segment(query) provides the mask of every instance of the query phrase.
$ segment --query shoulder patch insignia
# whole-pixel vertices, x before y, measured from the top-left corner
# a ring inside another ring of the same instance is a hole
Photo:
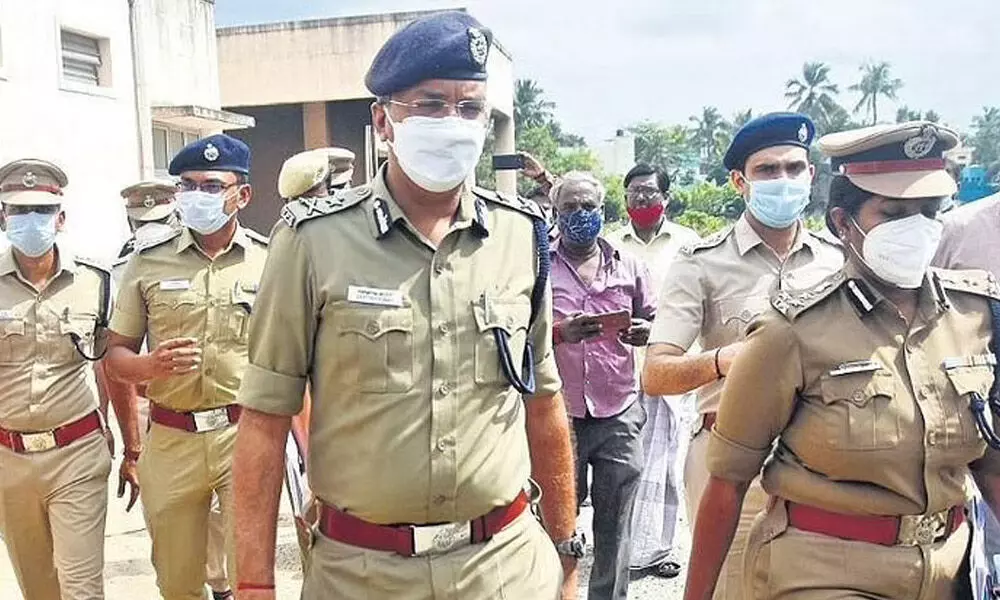
[[[248,238],[262,245],[267,246],[269,243],[269,238],[259,233],[252,229],[248,228],[244,228],[244,231]]]
[[[779,290],[771,295],[771,305],[791,322],[798,316],[831,295],[835,291],[847,280],[843,271],[838,271],[811,287],[798,290]]]
[[[111,273],[111,265],[99,260],[88,257],[79,256],[75,256],[74,259],[77,263],[105,273]]]
[[[691,255],[700,250],[714,248],[720,246],[734,230],[734,226],[731,225],[705,238],[684,246],[679,251],[686,255]]]
[[[931,271],[944,289],[973,294],[990,298],[1000,300],[1000,285],[992,274],[986,271],[977,269],[963,270],[956,270],[932,268]]]
[[[142,240],[137,240],[134,252],[139,253],[152,249],[178,237],[182,232],[184,228],[177,228],[161,235],[147,238]]]
[[[304,222],[312,219],[337,213],[357,205],[372,195],[371,186],[366,185],[341,191],[335,195],[319,198],[302,198],[286,203],[280,211],[280,217],[288,227],[295,229]]]
[[[477,197],[487,201],[499,204],[527,215],[535,219],[544,219],[544,215],[534,202],[519,196],[515,196],[479,187],[475,187],[472,191]]]

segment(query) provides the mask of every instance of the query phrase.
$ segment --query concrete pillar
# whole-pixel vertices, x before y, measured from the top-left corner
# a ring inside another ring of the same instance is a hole
[[[309,102],[303,104],[303,143],[306,150],[325,147],[330,145],[326,102]]]
[[[494,124],[495,154],[510,154],[515,152],[515,129],[513,119],[500,113],[494,113]],[[497,191],[513,194],[517,193],[517,171],[509,170],[496,171],[496,183]]]

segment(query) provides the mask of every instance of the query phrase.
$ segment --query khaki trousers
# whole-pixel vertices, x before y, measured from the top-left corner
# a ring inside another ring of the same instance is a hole
[[[928,546],[885,546],[841,539],[799,530],[788,526],[785,501],[777,501],[767,512],[759,515],[753,525],[745,556],[745,599],[750,600],[851,600],[874,599],[899,600],[957,600],[966,598],[969,593],[960,591],[968,574],[962,568],[970,536],[968,524],[964,524],[947,539]]]
[[[557,600],[562,581],[561,563],[550,539],[528,510],[488,542],[461,548],[446,554],[409,558],[389,552],[374,551],[347,545],[318,534],[311,553],[309,568],[306,575],[301,600],[488,600],[501,599],[534,600]]]
[[[157,574],[157,583],[164,600],[203,600],[207,578],[206,566],[212,496],[218,495],[230,566],[235,563],[231,553],[232,480],[231,467],[236,427],[199,434],[168,428],[152,423],[147,438],[146,449],[141,455],[138,466],[143,505],[152,542],[152,561]]]
[[[108,499],[107,484],[111,466],[111,457],[104,437],[97,431],[65,447],[37,453],[18,454],[0,446],[0,529],[22,593],[27,600],[100,600],[104,598],[104,539]]]
[[[743,586],[743,573],[744,551],[754,518],[766,508],[768,496],[761,487],[759,478],[755,478],[747,490],[738,525],[731,548],[723,565],[712,600],[740,600],[744,599]],[[707,466],[707,452],[710,434],[706,429],[696,435],[691,441],[685,464],[685,488],[689,519],[693,527],[699,506],[710,476]]]

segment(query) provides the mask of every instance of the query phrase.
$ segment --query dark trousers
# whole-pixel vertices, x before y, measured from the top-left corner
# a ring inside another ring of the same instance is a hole
[[[620,414],[612,417],[599,419],[595,418],[573,419],[575,438],[577,489],[578,505],[587,497],[587,467],[593,467],[593,481],[590,489],[593,507],[594,562],[589,585],[589,600],[626,600],[629,581],[630,539],[630,525],[643,464],[640,435],[647,416],[639,401]]]

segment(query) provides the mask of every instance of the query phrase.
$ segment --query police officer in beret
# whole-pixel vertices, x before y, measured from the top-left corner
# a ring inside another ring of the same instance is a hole
[[[5,232],[11,247],[0,255],[0,377],[5,383],[0,389],[0,530],[23,596],[32,600],[91,600],[103,598],[104,537],[107,506],[107,481],[112,462],[105,415],[101,411],[92,363],[101,357],[113,300],[110,270],[96,262],[73,255],[56,237],[65,225],[64,194],[69,179],[57,165],[43,160],[21,159],[0,167],[0,201]],[[140,442],[134,414],[135,400],[130,386],[103,379],[103,371],[97,371],[98,384],[108,392],[120,425],[126,454],[120,469],[119,496],[128,482],[131,488],[128,510],[138,498],[135,458]]]
[[[942,225],[935,218],[942,202],[957,190],[946,170],[943,153],[958,143],[956,132],[928,122],[909,122],[830,134],[817,142],[835,170],[826,217],[829,229],[842,240],[848,262],[842,270],[806,290],[777,292],[771,299],[772,310],[752,325],[746,343],[729,372],[708,451],[711,477],[696,527],[687,599],[708,599],[728,540],[736,526],[742,493],[763,467],[762,483],[770,496],[765,514],[754,523],[746,549],[746,598],[922,598],[946,600],[970,598],[966,557],[970,533],[964,509],[968,476],[974,474],[994,512],[1000,508],[1000,439],[996,438],[997,414],[991,421],[982,406],[994,383],[995,362],[990,307],[1000,301],[996,280],[984,271],[952,271],[929,268],[941,237]],[[703,526],[701,518],[710,514],[714,522]]]
[[[684,477],[688,510],[696,513],[708,480],[706,457],[709,434],[716,419],[721,388],[733,360],[743,346],[746,326],[767,308],[771,289],[806,286],[836,271],[844,263],[840,246],[805,229],[801,217],[809,199],[814,168],[808,161],[808,149],[814,135],[814,125],[807,115],[774,112],[750,121],[738,131],[723,159],[733,185],[742,193],[747,209],[734,225],[713,236],[682,249],[668,270],[651,336],[644,369],[643,388],[648,395],[674,395],[696,390],[698,416],[686,460]],[[721,600],[742,598],[741,551],[754,516],[763,508],[766,496],[755,479],[747,494],[736,536],[714,597]],[[697,340],[702,352],[686,353]]]
[[[489,116],[486,98],[486,63],[493,35],[465,12],[447,12],[417,20],[393,35],[375,57],[365,82],[377,100],[372,109],[374,127],[390,146],[389,160],[372,182],[325,199],[288,202],[275,229],[251,330],[250,365],[239,398],[244,407],[234,463],[237,520],[238,590],[241,599],[274,598],[274,547],[284,451],[291,416],[299,412],[307,383],[313,399],[308,465],[310,485],[322,505],[302,598],[364,599],[575,598],[575,565],[584,548],[574,536],[575,513],[572,451],[551,340],[551,294],[545,280],[546,226],[535,204],[466,185],[483,148]],[[534,494],[529,475],[540,485],[544,531],[528,506]]]
[[[195,141],[182,149],[170,162],[169,173],[178,177],[176,207],[182,227],[140,244],[126,266],[118,295],[119,308],[113,320],[108,368],[115,377],[134,384],[148,384],[151,426],[139,462],[139,477],[144,486],[142,499],[153,547],[153,561],[161,594],[165,600],[203,599],[206,580],[206,548],[211,496],[218,495],[224,522],[229,522],[232,503],[231,457],[240,410],[234,401],[247,363],[248,325],[267,251],[267,239],[239,225],[238,214],[252,199],[248,180],[250,152],[245,143],[221,133]],[[147,339],[151,352],[141,352],[142,340]]]

